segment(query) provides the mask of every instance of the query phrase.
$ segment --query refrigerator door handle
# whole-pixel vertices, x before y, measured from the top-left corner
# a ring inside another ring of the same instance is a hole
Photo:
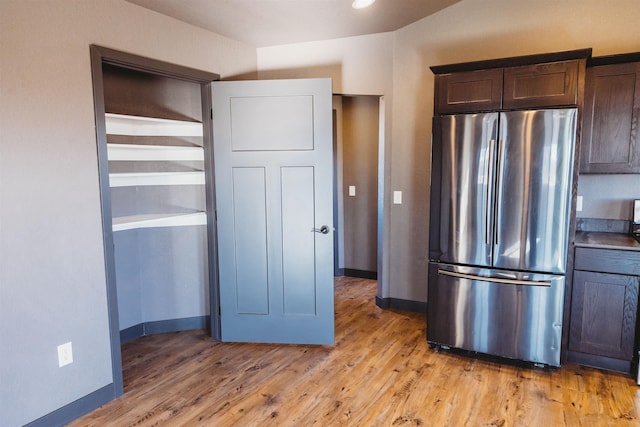
[[[438,269],[438,274],[450,276],[458,278],[480,281],[496,283],[515,285],[530,286],[537,286],[550,287],[552,282],[546,281],[532,281],[512,279],[492,277],[487,277],[481,276]]]
[[[491,244],[491,235],[493,211],[493,195],[494,165],[494,150],[495,140],[490,138],[489,145],[489,152],[487,168],[487,176],[486,174],[487,181],[486,185],[487,189],[486,194],[486,201],[485,224],[486,229],[485,232],[485,244]]]
[[[495,210],[494,233],[494,245],[499,241],[499,228],[501,224],[501,216],[502,182],[504,170],[504,149],[505,141],[501,138],[498,143],[498,168],[496,180],[496,189],[497,195],[495,203]]]

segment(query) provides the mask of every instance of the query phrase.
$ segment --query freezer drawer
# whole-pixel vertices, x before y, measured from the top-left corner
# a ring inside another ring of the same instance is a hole
[[[556,366],[560,365],[563,302],[565,280],[564,276],[532,273],[525,273],[450,265],[430,262],[427,311],[427,342],[514,359]]]

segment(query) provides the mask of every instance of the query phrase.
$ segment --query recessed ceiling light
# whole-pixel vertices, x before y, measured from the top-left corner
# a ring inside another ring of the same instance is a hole
[[[355,9],[360,9],[368,7],[372,5],[375,1],[376,0],[354,0],[352,4],[352,7]]]

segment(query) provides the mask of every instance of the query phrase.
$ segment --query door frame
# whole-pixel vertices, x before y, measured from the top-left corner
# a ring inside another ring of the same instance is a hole
[[[106,287],[113,383],[116,398],[124,393],[123,384],[121,348],[115,267],[114,243],[112,225],[111,203],[105,119],[105,109],[102,64],[109,64],[128,69],[191,82],[199,84],[201,88],[203,127],[203,141],[205,156],[205,189],[206,193],[209,289],[210,294],[211,336],[215,339],[219,339],[220,331],[217,246],[215,216],[215,190],[213,174],[213,132],[211,114],[212,103],[211,98],[211,82],[219,80],[220,75],[148,58],[96,45],[90,45],[90,51],[96,134],[101,208],[102,214],[103,245],[105,264]]]

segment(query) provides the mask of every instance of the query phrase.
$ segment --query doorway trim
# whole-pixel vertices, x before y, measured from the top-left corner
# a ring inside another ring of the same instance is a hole
[[[369,94],[333,93],[334,128],[334,223],[336,228],[334,257],[335,263],[334,272],[335,276],[346,275],[352,277],[358,277],[377,280],[378,286],[376,301],[384,294],[382,290],[386,285],[386,280],[383,275],[386,271],[388,262],[384,260],[386,242],[389,238],[384,235],[385,223],[388,219],[388,211],[384,203],[387,184],[390,174],[385,173],[385,162],[387,149],[386,132],[386,123],[387,115],[384,95]],[[376,147],[378,155],[376,170],[377,177],[376,184],[377,203],[376,210],[376,228],[377,232],[376,247],[376,271],[371,274],[371,272],[340,267],[340,248],[344,249],[344,184],[342,174],[343,163],[342,152],[342,141],[338,141],[338,128],[342,128],[343,124],[342,119],[341,100],[346,97],[369,97],[378,99],[378,137]],[[340,97],[340,101],[335,100]]]
[[[214,339],[219,339],[219,334],[217,254],[215,227],[215,190],[213,176],[213,144],[211,112],[211,83],[221,77],[217,74],[177,65],[95,45],[90,45],[90,51],[96,134],[101,209],[102,213],[103,247],[104,252],[109,329],[113,383],[116,398],[124,393],[123,384],[121,348],[115,267],[114,243],[112,225],[111,203],[105,119],[105,106],[102,65],[108,64],[156,75],[193,82],[200,85],[202,94],[203,142],[205,153],[205,189],[206,193],[209,287],[210,294],[211,334]]]

